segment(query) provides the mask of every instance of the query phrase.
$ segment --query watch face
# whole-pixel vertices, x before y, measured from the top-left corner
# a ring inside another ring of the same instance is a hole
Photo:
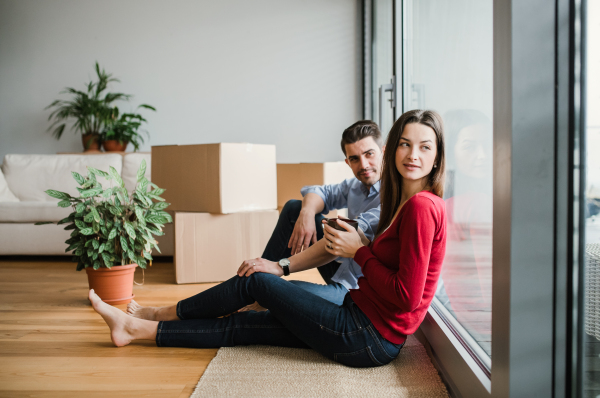
[[[287,259],[282,259],[279,261],[279,265],[283,267],[284,266],[289,266],[290,263],[289,259],[285,258]]]

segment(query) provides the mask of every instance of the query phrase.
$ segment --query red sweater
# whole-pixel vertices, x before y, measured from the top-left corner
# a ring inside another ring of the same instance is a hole
[[[382,336],[392,343],[399,344],[403,343],[407,336],[415,332],[422,321],[435,294],[445,253],[446,237],[446,225],[445,204],[443,200],[430,192],[422,191],[410,198],[404,205],[390,227],[369,245],[361,248],[356,252],[354,259],[361,267],[364,276],[358,279],[359,289],[350,290],[351,298],[367,316]]]

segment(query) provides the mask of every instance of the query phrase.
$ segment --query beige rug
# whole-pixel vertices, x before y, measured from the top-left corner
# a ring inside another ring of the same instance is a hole
[[[425,398],[448,397],[447,391],[425,350],[415,337],[410,336],[397,359],[384,367],[360,369],[346,367],[329,360],[312,350],[262,346],[248,346],[228,348],[221,348],[204,373],[191,397],[195,398],[206,397],[376,397],[398,397]]]

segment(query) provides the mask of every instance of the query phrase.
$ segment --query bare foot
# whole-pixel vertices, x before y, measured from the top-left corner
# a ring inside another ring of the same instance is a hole
[[[157,322],[153,322],[135,319],[127,315],[120,310],[102,301],[92,288],[89,292],[89,298],[95,311],[100,314],[110,328],[111,334],[111,339],[115,346],[119,347],[127,345],[136,339],[151,339],[156,336]]]
[[[180,320],[176,315],[176,306],[158,307],[145,307],[140,305],[136,302],[133,299],[127,306],[126,312],[131,316],[141,319],[153,321],[167,321]]]
[[[137,318],[156,321],[156,315],[159,309],[155,307],[144,307],[138,304],[136,301],[132,300],[127,306],[126,312],[130,315]]]
[[[259,312],[266,311],[267,311],[267,309],[263,307],[257,302],[253,303],[240,309],[238,312],[255,311]]]

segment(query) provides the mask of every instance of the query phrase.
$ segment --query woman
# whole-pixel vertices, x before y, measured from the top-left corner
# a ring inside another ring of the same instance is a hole
[[[169,307],[153,308],[133,308],[138,320],[105,303],[91,290],[90,296],[94,309],[104,318],[111,330],[111,337],[115,345],[124,346],[136,339],[152,339],[159,346],[210,348],[237,345],[260,344],[314,349],[331,359],[348,366],[367,367],[387,364],[397,356],[407,337],[418,328],[434,295],[445,251],[445,213],[443,200],[444,168],[444,145],[442,121],[437,112],[416,110],[403,114],[390,131],[383,163],[381,220],[375,240],[366,246],[356,231],[343,221],[338,223],[347,231],[339,231],[325,225],[325,237],[308,250],[321,250],[329,257],[353,257],[361,267],[364,275],[359,281],[359,289],[349,291],[341,307],[311,294],[280,278],[282,271],[278,264],[261,259],[245,261],[238,271],[238,275],[223,283]],[[267,312],[243,312],[220,318],[256,301],[268,308]],[[296,272],[310,267],[301,261],[304,251],[290,258],[290,269]]]

